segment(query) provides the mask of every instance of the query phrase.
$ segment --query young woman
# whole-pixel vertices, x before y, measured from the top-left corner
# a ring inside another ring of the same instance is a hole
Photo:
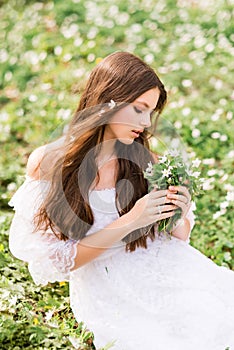
[[[35,150],[28,159],[26,180],[13,197],[9,204],[15,208],[15,214],[10,231],[10,250],[16,257],[28,262],[28,266],[35,283],[44,285],[49,282],[69,280],[71,306],[78,321],[83,321],[95,336],[94,342],[97,348],[104,346],[107,342],[114,341],[113,349],[122,350],[146,349],[151,350],[223,350],[234,345],[234,273],[226,268],[218,266],[189,244],[190,233],[194,225],[194,206],[186,187],[180,186],[163,190],[154,190],[149,193],[147,183],[143,175],[149,161],[156,162],[158,157],[149,150],[149,133],[147,129],[151,126],[153,112],[161,113],[166,101],[166,90],[154,71],[139,58],[127,52],[117,52],[108,56],[93,69],[81,98],[79,106],[70,124],[66,135],[56,141]],[[181,208],[183,220],[173,228],[171,240],[157,232],[157,224],[159,220],[173,216],[176,208]]]

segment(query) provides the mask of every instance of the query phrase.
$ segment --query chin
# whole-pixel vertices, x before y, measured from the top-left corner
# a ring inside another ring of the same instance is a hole
[[[126,138],[122,139],[124,138],[119,138],[118,141],[126,145],[129,145],[133,143],[134,141],[134,139],[130,138]]]

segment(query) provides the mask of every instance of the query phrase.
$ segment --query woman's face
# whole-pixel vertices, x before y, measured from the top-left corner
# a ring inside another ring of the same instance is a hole
[[[131,144],[139,135],[146,128],[151,127],[151,113],[155,108],[157,104],[160,94],[158,87],[150,89],[141,95],[134,101],[116,113],[105,128],[104,140],[117,139],[121,142],[125,144]]]

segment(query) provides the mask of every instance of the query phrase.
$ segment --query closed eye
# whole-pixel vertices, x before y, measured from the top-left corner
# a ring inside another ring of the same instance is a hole
[[[141,113],[144,112],[135,106],[133,106],[133,110],[134,109],[136,113]]]

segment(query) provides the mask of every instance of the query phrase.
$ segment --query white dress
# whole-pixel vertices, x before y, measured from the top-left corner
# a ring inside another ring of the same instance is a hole
[[[117,244],[93,261],[71,272],[74,262],[77,242],[73,240],[59,241],[50,231],[43,235],[39,232],[33,233],[32,218],[49,187],[48,181],[35,181],[26,176],[26,180],[14,195],[9,203],[16,210],[10,230],[9,244],[12,254],[28,263],[29,270],[36,284],[44,285],[49,282],[70,280],[70,300],[72,309],[78,321],[83,321],[87,328],[94,332],[96,349],[100,349],[109,342],[114,341],[113,350],[234,350],[234,272],[226,268],[218,266],[203,254],[185,242],[174,237],[170,239],[158,234],[154,242],[148,241],[148,249],[139,248],[134,252],[126,253],[122,242]],[[106,189],[90,192],[90,204],[94,213],[95,221],[88,234],[100,230],[119,217],[115,205],[115,189]],[[187,215],[192,228],[194,224],[194,203]]]

